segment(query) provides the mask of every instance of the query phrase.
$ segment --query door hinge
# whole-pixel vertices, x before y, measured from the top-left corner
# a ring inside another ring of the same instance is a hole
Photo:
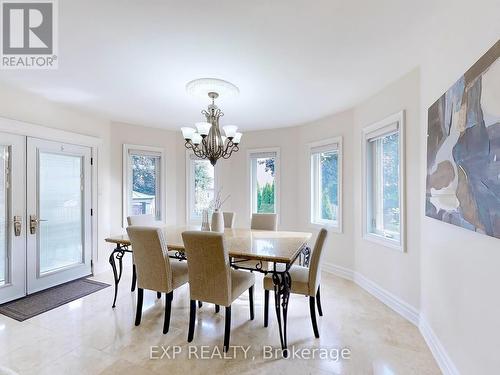
[[[91,157],[90,160],[90,164],[93,165],[93,157]]]
[[[93,216],[93,210],[91,207],[90,212],[91,216]]]

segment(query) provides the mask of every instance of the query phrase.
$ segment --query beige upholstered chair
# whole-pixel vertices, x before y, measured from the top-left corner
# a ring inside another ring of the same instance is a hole
[[[190,317],[188,337],[188,343],[193,340],[196,316],[196,300],[225,306],[225,322],[224,349],[226,353],[229,347],[231,319],[231,303],[248,289],[250,305],[250,319],[254,320],[253,299],[253,291],[255,280],[254,275],[247,272],[231,269],[229,260],[228,251],[225,245],[223,235],[219,233],[194,231],[189,231],[182,234],[189,271],[190,295]]]
[[[166,243],[162,229],[157,227],[129,226],[127,232],[133,247],[133,258],[137,273],[138,294],[137,301],[137,308],[135,324],[137,327],[140,323],[142,314],[143,292],[144,289],[153,290],[159,293],[166,293],[166,306],[163,333],[167,333],[169,329],[171,309],[171,304],[173,297],[173,290],[188,282],[188,270],[186,262],[175,261],[171,262],[168,256]]]
[[[291,293],[294,293],[309,296],[310,312],[313,329],[316,338],[320,338],[316,320],[315,307],[315,303],[317,303],[318,312],[321,317],[322,315],[320,296],[321,257],[323,247],[327,233],[326,229],[322,228],[318,234],[312,254],[309,268],[295,265],[290,268],[291,284]],[[264,326],[267,327],[268,323],[269,291],[274,289],[274,284],[270,273],[264,279],[265,298],[264,315]]]
[[[154,215],[150,214],[146,214],[144,215],[138,215],[128,216],[127,218],[127,222],[130,227],[132,225],[137,226],[154,226],[155,222],[155,218]]]
[[[227,228],[232,228],[234,224],[235,215],[234,212],[223,212],[224,223],[224,227]]]
[[[251,220],[251,229],[258,230],[262,230],[277,231],[277,221],[278,215],[271,213],[263,214],[253,213]]]
[[[145,214],[141,215],[135,215],[127,217],[127,222],[129,226],[146,226],[157,227],[164,226],[162,222],[156,220],[155,216],[152,214]],[[133,264],[133,270],[132,279],[131,292],[135,291],[136,281],[136,273],[135,264]],[[161,293],[159,291],[156,296],[161,299]],[[176,252],[169,252],[169,255],[174,255]]]

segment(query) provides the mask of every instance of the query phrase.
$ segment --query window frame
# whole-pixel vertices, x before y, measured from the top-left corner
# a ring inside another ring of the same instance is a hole
[[[252,155],[263,153],[276,153],[275,170],[275,174],[274,178],[275,184],[274,188],[275,198],[275,212],[277,215],[277,222],[280,223],[280,177],[281,173],[280,156],[280,147],[270,147],[266,148],[247,149],[247,178],[248,194],[249,210],[248,208],[249,216],[250,220],[253,213],[254,199],[255,201],[253,190],[253,180],[254,182],[252,159],[256,159]]]
[[[127,220],[127,216],[130,216],[129,211],[129,196],[131,179],[132,179],[130,160],[129,155],[134,152],[140,154],[160,157],[160,175],[157,179],[157,183],[160,191],[159,196],[159,202],[156,206],[159,211],[160,220],[156,220],[164,224],[165,224],[166,220],[166,166],[165,151],[163,148],[150,146],[130,144],[123,144],[122,181],[122,211],[123,215],[122,222],[122,227],[125,228],[128,226]]]
[[[406,252],[406,198],[405,163],[405,111],[403,110],[385,118],[382,120],[362,129],[362,172],[363,184],[362,198],[363,212],[362,219],[363,237],[365,240],[373,242],[391,249],[397,250],[402,252]],[[373,217],[372,212],[372,199],[373,179],[374,161],[370,154],[369,143],[371,139],[386,136],[396,132],[399,132],[399,196],[400,218],[400,236],[399,241],[375,233],[370,230],[371,226],[368,221]]]
[[[190,225],[200,225],[202,222],[202,218],[194,218],[192,215],[192,206],[194,203],[194,177],[192,160],[209,160],[205,159],[196,157],[192,151],[186,149],[186,187],[185,191],[186,197],[186,223]],[[220,185],[220,169],[217,163],[214,167],[214,194],[216,194],[219,189]]]
[[[343,137],[341,136],[334,137],[306,144],[308,148],[307,154],[309,161],[309,175],[310,179],[309,190],[309,225],[316,228],[327,226],[332,232],[339,233],[343,233]],[[338,156],[338,207],[337,224],[335,225],[333,221],[321,219],[317,220],[317,212],[314,210],[318,208],[318,197],[314,193],[318,194],[320,187],[318,168],[314,164],[313,156],[317,153],[313,152],[315,148],[323,147],[327,148],[330,146],[332,147],[331,151],[336,151]]]

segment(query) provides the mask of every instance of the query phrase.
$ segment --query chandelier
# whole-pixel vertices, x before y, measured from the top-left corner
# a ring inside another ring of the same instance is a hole
[[[196,96],[209,97],[212,102],[206,109],[200,112],[206,117],[206,122],[199,122],[195,124],[196,128],[190,127],[182,127],[181,129],[186,148],[192,150],[195,156],[202,159],[208,159],[214,167],[218,159],[229,159],[233,152],[240,150],[238,146],[241,140],[242,133],[237,132],[237,126],[231,125],[227,125],[223,127],[224,135],[222,135],[219,127],[219,119],[225,115],[215,104],[215,100],[221,95],[226,96],[239,94],[239,89],[231,83],[226,81],[212,78],[204,78],[191,81],[186,85],[187,92]]]

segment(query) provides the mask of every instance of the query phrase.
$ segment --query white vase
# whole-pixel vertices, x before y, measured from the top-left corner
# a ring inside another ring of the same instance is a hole
[[[215,211],[214,211],[212,215],[211,226],[211,230],[214,232],[224,232],[224,222],[223,213],[217,210]]]

